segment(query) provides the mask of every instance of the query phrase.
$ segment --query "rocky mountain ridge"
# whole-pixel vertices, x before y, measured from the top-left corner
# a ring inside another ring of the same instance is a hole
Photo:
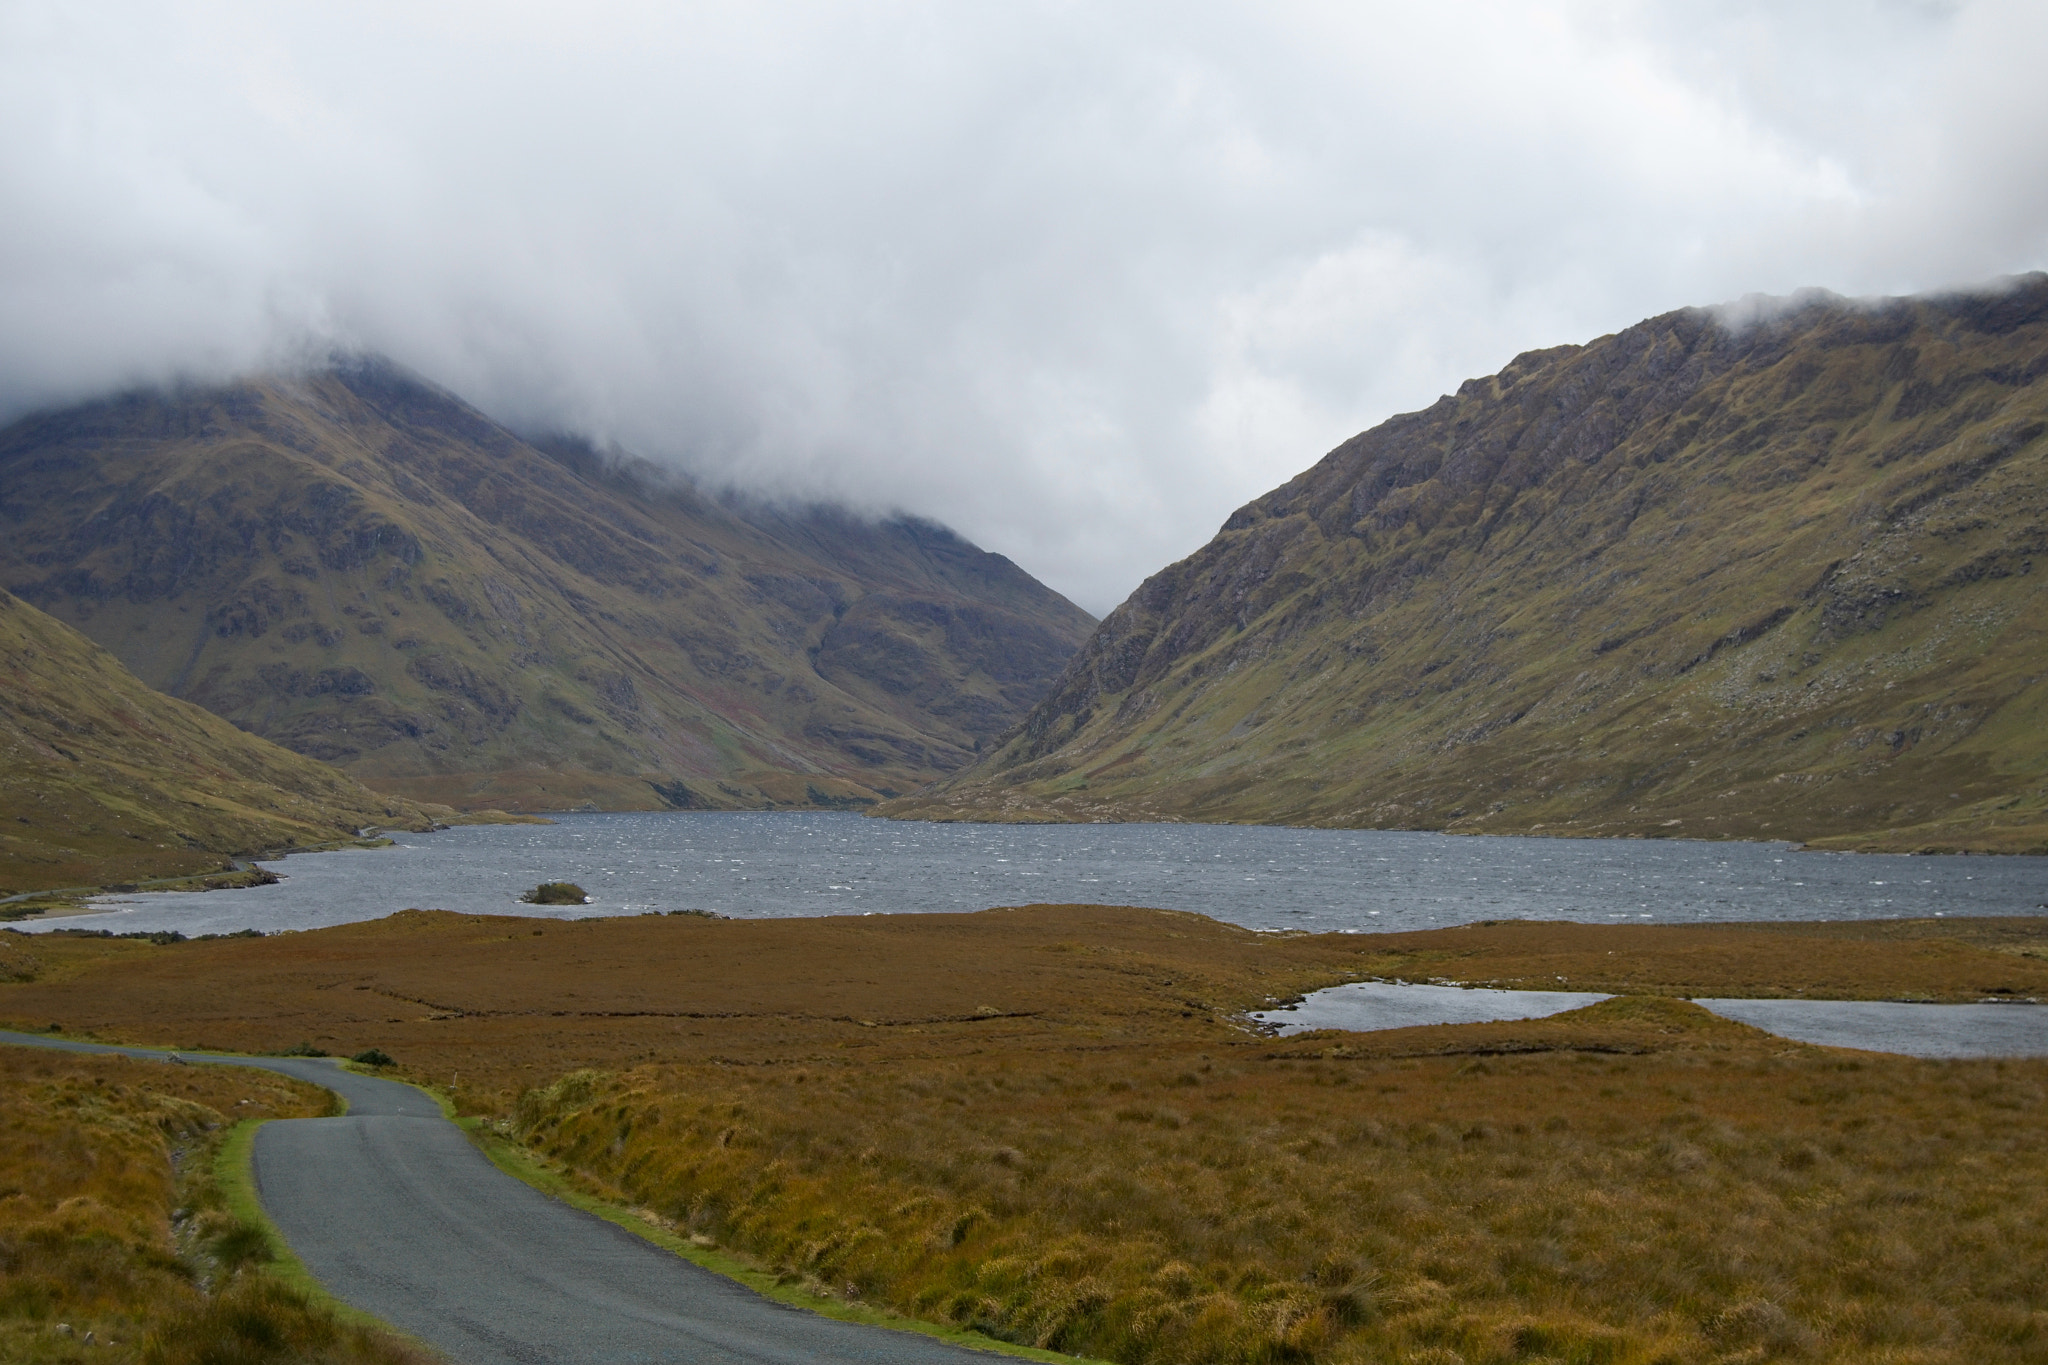
[[[1011,564],[931,523],[900,517],[875,523],[835,509],[754,507],[707,495],[677,477],[570,442],[527,442],[449,394],[388,364],[368,359],[305,376],[256,378],[219,388],[140,393],[22,420],[0,434],[0,583],[106,646],[147,683],[390,792],[462,806],[516,809],[805,806],[857,808],[955,769],[1028,710],[1093,623],[1091,618]]]
[[[1528,353],[1425,410],[1390,419],[1233,515],[1207,547],[1156,575],[1106,618],[1026,721],[974,765],[886,811],[929,818],[1209,820],[1511,832],[1789,838],[1856,847],[2048,849],[2048,577],[2048,324],[2048,276],[1985,292],[1865,303],[1805,295],[1747,324],[1710,310],[1682,309],[1590,343]]]

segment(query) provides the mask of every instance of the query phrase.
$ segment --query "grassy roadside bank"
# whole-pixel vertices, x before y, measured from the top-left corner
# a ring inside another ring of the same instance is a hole
[[[2039,992],[2041,921],[1698,930],[1497,924],[1421,935],[1287,937],[1249,933],[1189,915],[1088,906],[972,914],[718,923],[684,916],[561,923],[429,914],[266,939],[166,945],[37,939],[35,978],[0,987],[0,1014],[128,1040],[276,1051],[307,1039],[333,1053],[381,1046],[413,1078],[441,1086],[506,1159],[538,1160],[577,1195],[611,1202],[701,1255],[728,1254],[792,1288],[1038,1347],[1120,1361],[1919,1361],[2025,1361],[2048,1355],[2048,1297],[2034,1271],[2048,1256],[2048,1062],[1918,1062],[1794,1045],[1655,995],[1526,1023],[1262,1039],[1234,1023],[1239,1012],[1321,984],[1389,971],[1461,979],[1513,978],[1568,960],[1641,987],[1738,994],[1775,971],[1779,994],[1868,980],[1868,993],[1970,998],[1989,985]]]
[[[0,1201],[0,1360],[27,1362],[132,1361],[153,1365],[212,1365],[216,1362],[308,1361],[334,1365],[425,1365],[431,1358],[358,1319],[338,1315],[327,1302],[275,1272],[275,1242],[250,1214],[245,1147],[260,1120],[326,1113],[329,1094],[272,1074],[0,1047],[0,1149],[7,1153],[7,1189]]]
[[[677,1256],[780,1303],[833,1318],[892,1330],[913,1332],[969,1348],[1058,1365],[1076,1365],[1077,1357],[1021,1345],[948,1323],[925,1321],[862,1302],[857,1294],[835,1294],[831,1287],[813,1279],[765,1271],[753,1262],[719,1250],[714,1240],[701,1234],[687,1235],[651,1209],[630,1207],[592,1181],[580,1169],[552,1163],[513,1137],[507,1123],[472,1116],[455,1119],[492,1163],[507,1174],[577,1208],[609,1221]],[[1097,1362],[1079,1361],[1079,1365],[1101,1365]]]

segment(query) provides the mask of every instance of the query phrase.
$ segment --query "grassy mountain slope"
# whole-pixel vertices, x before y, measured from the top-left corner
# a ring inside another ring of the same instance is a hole
[[[259,379],[216,390],[136,395],[23,421],[0,435],[0,582],[100,641],[150,684],[389,791],[467,806],[522,808],[849,804],[931,780],[1025,714],[1093,622],[1010,563],[926,522],[741,508],[568,443],[532,446],[446,394],[378,362],[366,362],[299,379]]]
[[[891,811],[911,815],[1025,819],[1168,818],[1484,831],[1798,838],[1860,846],[2048,849],[2048,344],[2048,277],[2028,276],[2004,292],[1859,303],[1807,296],[1746,327],[1697,309],[1671,313],[1589,344],[1529,353],[1421,412],[1390,419],[1232,516],[1209,546],[1151,579],[1109,616],[1024,725],[974,767]]]
[[[378,796],[334,769],[242,732],[213,714],[148,689],[105,650],[10,594],[0,592],[0,895],[222,871],[234,855],[350,839],[365,825],[431,828],[433,814],[406,800]]]

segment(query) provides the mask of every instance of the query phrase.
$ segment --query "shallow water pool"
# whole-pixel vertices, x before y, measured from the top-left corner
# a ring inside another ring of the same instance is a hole
[[[1787,1038],[1810,1043],[1931,1058],[2048,1056],[2048,1007],[2030,1003],[1938,1004],[1875,1001],[1698,999],[1696,1003],[1718,1014]],[[1540,1018],[1608,999],[1607,995],[1370,982],[1345,984],[1310,993],[1297,1005],[1256,1013],[1251,1017],[1285,1035],[1320,1029],[1368,1031],[1425,1025]]]

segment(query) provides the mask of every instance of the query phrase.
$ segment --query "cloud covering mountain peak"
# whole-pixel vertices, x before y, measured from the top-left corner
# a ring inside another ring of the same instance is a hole
[[[2048,100],[2031,74],[2048,50],[2048,17],[2020,3],[1657,6],[1590,2],[1545,6],[888,5],[635,6],[10,6],[0,13],[0,407],[7,415],[122,385],[291,365],[339,349],[385,352],[516,426],[580,431],[725,483],[934,515],[1101,612],[1155,566],[1199,546],[1227,512],[1351,433],[1534,347],[1587,338],[1671,307],[1815,285],[1854,295],[1931,288],[2040,267],[2048,250]]]

